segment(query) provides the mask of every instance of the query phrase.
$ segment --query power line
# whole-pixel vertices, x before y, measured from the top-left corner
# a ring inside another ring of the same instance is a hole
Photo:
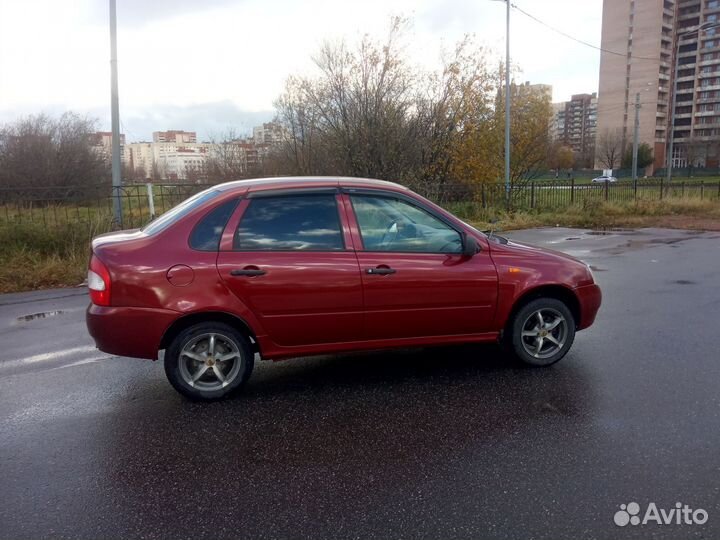
[[[569,39],[599,51],[606,53],[638,60],[661,61],[661,58],[649,57],[644,57],[628,55],[625,53],[621,53],[603,48],[577,38],[562,31],[539,19],[533,15],[523,10],[515,4],[511,4],[511,7],[518,11],[527,17],[555,32]]]

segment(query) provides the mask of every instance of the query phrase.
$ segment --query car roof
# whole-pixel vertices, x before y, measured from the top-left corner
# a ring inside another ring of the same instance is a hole
[[[239,188],[248,188],[253,191],[257,191],[267,189],[288,189],[293,188],[330,186],[337,187],[364,187],[385,188],[408,191],[406,187],[396,183],[377,179],[346,177],[312,176],[294,176],[292,177],[273,177],[231,181],[215,186],[215,189],[223,191]]]

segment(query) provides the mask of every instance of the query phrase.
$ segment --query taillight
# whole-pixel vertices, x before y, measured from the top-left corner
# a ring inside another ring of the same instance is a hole
[[[88,273],[88,286],[91,302],[96,305],[103,306],[110,306],[111,281],[109,272],[106,266],[94,255],[91,258]]]

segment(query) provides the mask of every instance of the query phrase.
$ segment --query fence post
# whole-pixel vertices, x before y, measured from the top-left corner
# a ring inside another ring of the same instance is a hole
[[[665,178],[661,177],[660,182],[660,194],[659,199],[661,200],[663,199],[664,183],[664,179]]]
[[[608,201],[609,184],[609,180],[605,180],[604,184],[604,197],[605,201]]]
[[[148,202],[150,215],[150,219],[153,220],[155,219],[155,210],[153,192],[152,183],[146,183]]]
[[[704,182],[702,179],[700,182],[700,192],[701,200],[703,200],[704,196]]]
[[[681,198],[684,198],[685,194],[685,183],[684,179],[681,183]]]
[[[638,185],[638,179],[636,178],[634,182],[634,197],[635,201],[637,201]]]
[[[535,207],[535,182],[533,181],[531,181],[531,209],[534,209]]]
[[[481,185],[481,197],[482,207],[483,209],[487,209],[486,196],[486,186],[484,182]]]
[[[571,204],[574,204],[575,195],[574,192],[575,185],[575,181],[574,176],[571,180],[571,192],[570,196],[571,200]]]

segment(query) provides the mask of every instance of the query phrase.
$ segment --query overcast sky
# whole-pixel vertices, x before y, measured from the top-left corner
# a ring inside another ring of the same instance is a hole
[[[466,33],[474,34],[478,42],[504,55],[505,3],[486,0],[117,0],[121,128],[130,141],[149,139],[153,130],[176,129],[196,130],[202,139],[231,128],[242,131],[273,117],[273,104],[289,74],[311,71],[311,57],[323,40],[343,37],[354,42],[364,34],[383,36],[392,14],[409,17],[413,24],[406,40],[413,61],[428,66],[438,65],[442,47],[450,47]],[[108,0],[0,0],[0,123],[38,112],[57,114],[68,109],[97,117],[101,128],[110,130]],[[568,100],[572,93],[596,92],[600,52],[554,33],[514,10],[511,22],[511,58],[522,70],[521,80],[554,85],[554,101]],[[516,5],[544,21],[590,43],[600,44],[602,0],[513,0]]]

